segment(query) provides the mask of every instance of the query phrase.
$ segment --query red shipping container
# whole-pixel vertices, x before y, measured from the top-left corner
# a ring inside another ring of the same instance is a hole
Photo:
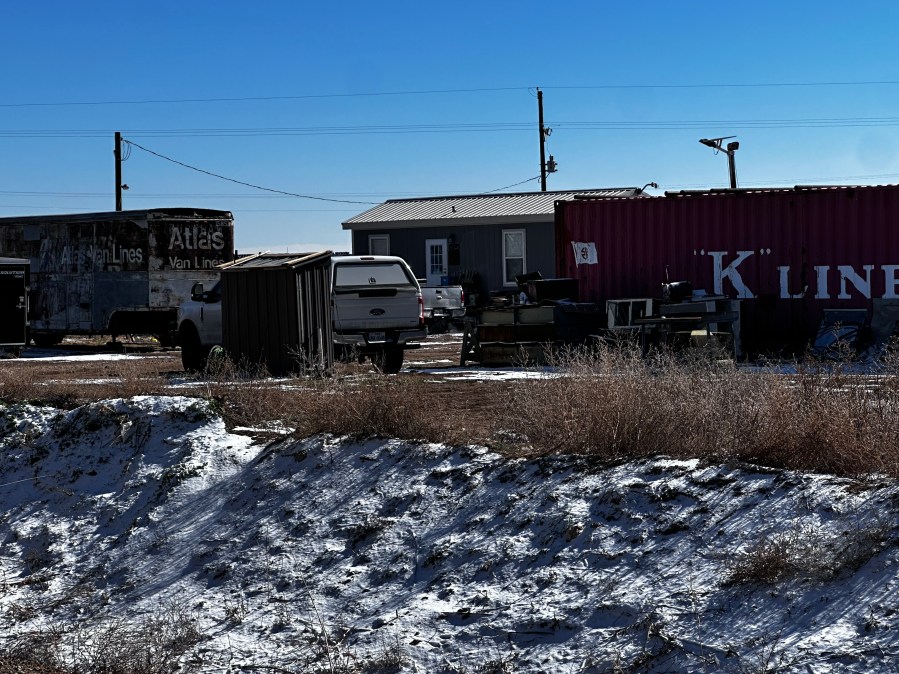
[[[695,289],[742,300],[742,330],[744,345],[753,351],[796,351],[812,340],[826,308],[871,308],[873,298],[899,299],[899,186],[856,186],[670,193],[662,197],[568,201],[556,203],[556,276],[579,279],[581,300],[604,304],[607,299],[635,297],[659,297],[663,282],[690,281]]]

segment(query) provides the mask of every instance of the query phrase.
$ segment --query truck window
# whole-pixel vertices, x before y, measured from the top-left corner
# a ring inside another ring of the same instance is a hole
[[[362,286],[366,287],[389,286],[393,287],[400,286],[414,286],[415,282],[407,273],[401,264],[394,263],[379,263],[375,264],[335,264],[334,288],[358,287]]]

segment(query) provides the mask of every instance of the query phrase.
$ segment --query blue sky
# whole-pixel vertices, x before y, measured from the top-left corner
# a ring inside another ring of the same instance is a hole
[[[899,41],[899,4],[888,2],[639,2],[382,2],[65,2],[5,3],[0,24],[0,216],[114,209],[113,133],[171,159],[242,182],[315,198],[284,196],[228,182],[160,158],[133,145],[124,167],[125,209],[189,205],[233,211],[237,246],[241,251],[349,248],[340,222],[388,198],[488,192],[521,182],[509,191],[538,191],[539,153],[535,86],[544,90],[545,123],[554,130],[546,146],[560,167],[548,180],[549,190],[660,184],[658,191],[727,186],[727,159],[698,143],[698,138],[737,135],[737,176],[740,186],[899,182]]]

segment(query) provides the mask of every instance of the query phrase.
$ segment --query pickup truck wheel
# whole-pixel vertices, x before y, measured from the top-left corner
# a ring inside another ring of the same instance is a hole
[[[181,359],[184,370],[189,371],[202,371],[205,367],[209,349],[205,347],[201,344],[197,330],[192,324],[187,324],[182,326],[179,332],[179,340],[181,347]]]
[[[394,348],[390,349],[385,349],[372,356],[372,361],[375,367],[383,374],[395,374],[399,372],[402,366],[403,358],[404,354],[402,349]]]

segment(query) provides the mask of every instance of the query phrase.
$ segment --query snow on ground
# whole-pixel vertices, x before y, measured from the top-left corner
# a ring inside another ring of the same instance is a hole
[[[139,358],[147,358],[146,353],[139,356],[131,354],[107,352],[97,353],[69,353],[61,356],[58,351],[54,351],[49,349],[39,349],[29,348],[24,351],[20,357],[23,359],[40,359],[41,362],[77,362],[100,361],[112,361],[133,360]]]
[[[480,447],[453,447],[378,439],[356,442],[332,437],[282,438],[266,446],[228,430],[202,400],[180,397],[101,401],[67,412],[21,405],[0,409],[0,648],[9,647],[29,632],[61,625],[101,626],[118,617],[137,622],[175,605],[193,616],[203,639],[182,656],[200,672],[332,671],[336,660],[355,663],[363,671],[468,672],[866,672],[899,670],[899,554],[896,544],[899,491],[891,481],[869,483],[755,468],[656,459],[603,467],[578,458],[507,460]],[[762,550],[792,550],[792,565],[770,582],[727,583]],[[400,669],[383,669],[386,653],[404,663]],[[314,650],[324,632],[332,638],[327,650]]]
[[[561,376],[557,369],[548,367],[530,367],[499,366],[495,367],[461,367],[432,369],[420,369],[414,370],[417,374],[430,375],[438,375],[445,380],[509,381],[510,380],[555,378]]]

